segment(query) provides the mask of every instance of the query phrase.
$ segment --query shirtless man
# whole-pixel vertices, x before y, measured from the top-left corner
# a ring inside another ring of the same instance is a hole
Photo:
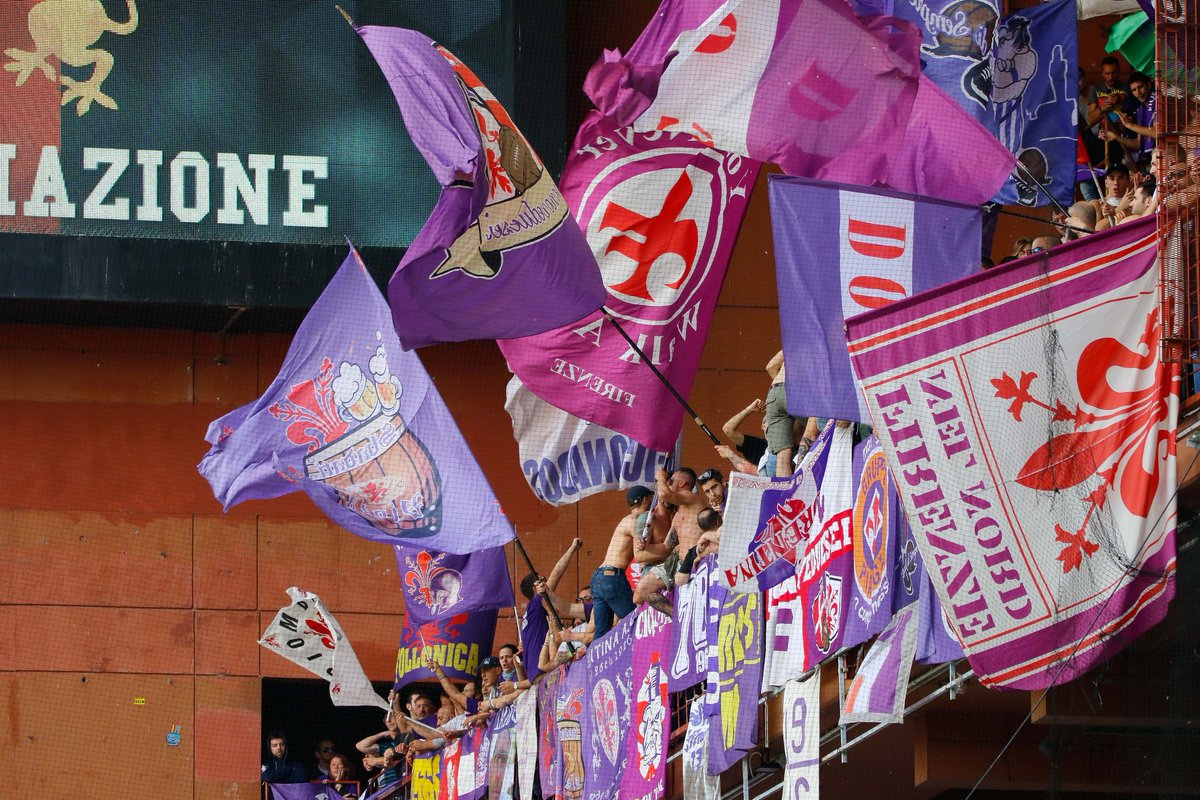
[[[613,627],[615,613],[616,619],[622,618],[633,610],[634,606],[631,588],[625,574],[625,565],[629,563],[633,555],[635,537],[640,540],[641,530],[634,530],[637,519],[649,509],[652,493],[643,486],[635,486],[627,491],[628,512],[616,526],[601,565],[593,573],[590,583],[593,602],[593,638],[600,638]]]
[[[672,534],[662,546],[670,550],[665,560],[643,573],[634,597],[634,603],[649,603],[663,613],[673,614],[673,608],[669,600],[660,594],[662,590],[674,585],[674,575],[682,557],[696,544],[701,534],[697,519],[698,513],[709,505],[705,494],[693,492],[697,479],[693,470],[686,468],[680,468],[670,475],[664,469],[659,469],[656,474],[659,504],[669,504],[677,507],[672,522]],[[652,545],[646,544],[645,549],[651,549]]]

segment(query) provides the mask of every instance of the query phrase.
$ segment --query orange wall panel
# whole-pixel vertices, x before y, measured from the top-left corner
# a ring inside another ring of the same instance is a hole
[[[193,674],[193,621],[191,612],[183,610],[131,609],[71,606],[40,606],[0,606],[0,637],[16,642],[12,660],[6,664],[6,669],[41,671],[67,670],[121,673],[149,672],[182,675]]]
[[[213,677],[196,677],[196,707],[194,740],[196,793],[195,800],[254,800],[261,797],[259,756],[261,747],[261,682],[255,678]]]
[[[0,673],[0,717],[8,720],[5,758],[0,760],[0,780],[11,797],[38,798],[155,796],[156,787],[171,787],[158,797],[191,798],[194,748],[193,717],[193,684],[191,676],[129,675],[31,672],[27,673]],[[176,746],[167,745],[166,735],[178,724],[182,741]]]
[[[3,394],[16,400],[113,403],[118,402],[157,404],[189,403],[193,398],[192,357],[186,353],[156,353],[55,351],[52,357],[45,351],[21,350],[4,350],[0,357],[12,364],[14,385]]]
[[[231,675],[258,676],[262,647],[256,643],[263,630],[259,628],[259,615],[252,611],[222,611],[196,611],[195,616],[195,670],[197,675]]]
[[[194,519],[194,598],[196,608],[257,609],[257,519],[244,517],[197,515]]]
[[[258,571],[260,608],[279,608],[289,603],[286,590],[293,586],[319,595],[332,612],[340,608],[338,547],[341,537],[352,535],[325,520],[290,520],[264,518],[259,520],[259,567]]]
[[[0,553],[0,573],[8,577],[0,583],[0,602],[27,604],[79,604],[113,606],[191,608],[192,520],[187,516],[51,511],[20,509],[0,512],[0,524],[5,532]]]

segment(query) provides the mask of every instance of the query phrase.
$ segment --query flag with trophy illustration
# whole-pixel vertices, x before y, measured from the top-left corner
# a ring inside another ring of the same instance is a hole
[[[352,533],[385,544],[415,543],[447,553],[468,553],[504,544],[515,535],[476,460],[417,355],[402,350],[391,323],[391,311],[353,248],[298,328],[278,375],[259,399],[211,423],[206,439],[213,445],[198,467],[225,509],[248,499],[274,498],[301,488],[330,519]]]
[[[1145,218],[1063,245],[1036,259],[1026,259],[850,319],[846,324],[850,353],[891,468],[905,477],[897,483],[931,581],[976,674],[985,685],[1032,691],[1075,679],[1163,618],[1175,590],[1175,433],[1180,378],[1177,366],[1163,362],[1158,351],[1163,329],[1155,219]],[[1166,285],[1167,304],[1176,288]]]
[[[527,336],[570,323],[601,307],[605,293],[587,242],[549,172],[499,101],[467,66],[444,47],[418,31],[366,25],[356,28],[386,77],[413,140],[443,188],[428,221],[410,245],[388,284],[388,296],[399,341],[406,350],[440,342]]]

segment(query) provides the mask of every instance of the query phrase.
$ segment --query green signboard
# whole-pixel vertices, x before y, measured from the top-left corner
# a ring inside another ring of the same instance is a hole
[[[0,9],[0,189],[0,296],[72,296],[64,284],[93,285],[86,256],[92,236],[123,239],[135,261],[183,253],[203,278],[207,250],[170,244],[281,245],[295,262],[297,246],[354,244],[395,255],[421,230],[440,188],[411,141],[379,67],[332,0],[3,0]],[[341,8],[359,24],[404,26],[427,33],[464,60],[519,118],[522,108],[536,108],[513,43],[528,27],[535,0],[340,0]],[[84,237],[69,249],[84,256],[70,282],[42,274],[31,284],[21,259],[45,262],[47,251],[59,247],[39,239]],[[556,96],[525,129],[533,142],[548,141],[547,161],[562,163],[561,69]],[[150,288],[149,297],[127,297],[112,284],[82,297],[171,300],[171,287]],[[240,302],[226,287],[206,299],[213,303]],[[561,36],[549,32],[561,59]],[[527,65],[545,76],[544,63]]]

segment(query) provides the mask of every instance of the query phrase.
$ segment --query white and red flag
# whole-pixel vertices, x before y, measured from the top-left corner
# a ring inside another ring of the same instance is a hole
[[[1154,219],[1147,219],[1112,229],[847,320],[850,355],[932,583],[976,673],[986,685],[1029,690],[1069,681],[1116,652],[1163,617],[1175,589],[1175,446],[1179,369],[1160,360],[1161,318]]]

